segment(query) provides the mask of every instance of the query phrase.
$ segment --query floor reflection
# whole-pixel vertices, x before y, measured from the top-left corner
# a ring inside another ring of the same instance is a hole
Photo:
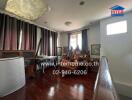
[[[55,87],[51,86],[53,87],[50,87],[48,94],[48,95],[50,98],[54,96],[55,92]]]
[[[71,94],[75,99],[79,100],[83,100],[84,98],[84,86],[83,85],[79,85],[75,84],[74,86],[70,88],[71,92]]]
[[[58,82],[55,86],[51,86],[49,89],[48,95],[48,99],[49,97],[50,99],[53,98],[58,91],[59,89],[59,84]]]

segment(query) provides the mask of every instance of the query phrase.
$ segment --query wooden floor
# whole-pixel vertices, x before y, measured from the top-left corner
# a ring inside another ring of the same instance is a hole
[[[3,98],[0,98],[0,100],[92,100],[93,90],[96,77],[96,73],[95,72],[91,72],[87,74],[89,75],[78,76],[74,76],[76,75],[62,77],[58,75],[53,75],[52,73],[52,69],[47,69],[49,70],[46,70],[45,74],[37,75],[37,77],[33,79],[27,80],[26,86],[19,90]]]

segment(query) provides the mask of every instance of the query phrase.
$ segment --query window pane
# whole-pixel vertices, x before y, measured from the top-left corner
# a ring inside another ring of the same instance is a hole
[[[80,51],[82,48],[82,37],[81,32],[80,34],[78,34],[77,38],[78,36],[77,40]]]
[[[52,45],[52,37],[50,35],[50,55],[52,55],[52,48],[53,50]]]
[[[107,35],[112,35],[117,34],[126,33],[127,31],[127,21],[126,20],[124,21],[118,22],[110,24],[107,25]]]
[[[19,50],[21,50],[22,40],[22,28],[20,32],[19,43]]]
[[[76,37],[76,35],[71,35],[70,40],[70,46],[74,49],[76,49],[77,45],[76,40],[77,42]]]

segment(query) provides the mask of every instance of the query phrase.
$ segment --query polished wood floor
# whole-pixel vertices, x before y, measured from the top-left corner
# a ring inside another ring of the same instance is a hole
[[[3,98],[0,98],[0,100],[92,100],[94,85],[96,77],[96,73],[95,72],[91,72],[86,75],[81,76],[77,76],[73,75],[62,77],[58,75],[53,75],[52,72],[53,69],[49,69],[47,70],[46,70],[45,74],[38,74],[36,78],[28,80],[27,81],[26,86],[19,90]]]

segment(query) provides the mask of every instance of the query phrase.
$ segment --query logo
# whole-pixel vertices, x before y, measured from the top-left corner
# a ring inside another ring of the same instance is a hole
[[[121,6],[117,5],[115,7],[114,5],[111,9],[110,7],[111,11],[111,16],[124,16],[124,10],[125,8]]]

